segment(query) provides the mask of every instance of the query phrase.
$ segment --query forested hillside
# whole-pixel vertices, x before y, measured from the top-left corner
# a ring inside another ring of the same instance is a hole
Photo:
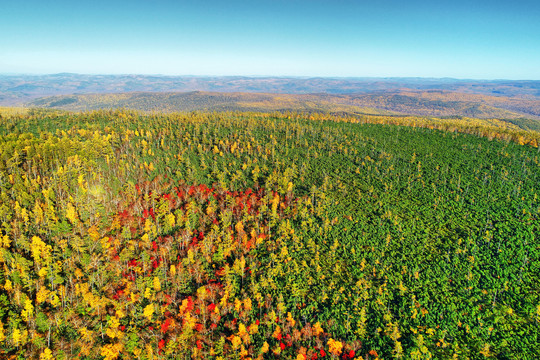
[[[461,116],[479,118],[515,119],[522,125],[529,118],[527,129],[540,130],[540,81],[482,80],[468,80],[445,78],[346,78],[302,77],[197,76],[129,75],[92,75],[62,73],[45,75],[0,75],[0,106],[31,106],[61,108],[67,110],[89,110],[119,108],[137,109],[143,111],[164,111],[169,112],[201,110],[218,111],[269,111],[336,112],[371,114],[393,114],[427,116]]]
[[[196,92],[124,93],[64,95],[40,98],[25,104],[30,107],[53,108],[74,111],[129,108],[147,112],[231,111],[284,112],[288,111],[308,113],[338,113],[352,115],[366,114],[375,115],[410,115],[448,117],[463,117],[489,119],[507,119],[527,130],[540,130],[540,100],[497,96],[490,96],[430,90],[431,91],[417,91],[404,90],[377,92],[365,94],[293,94]]]
[[[486,359],[534,359],[540,357],[540,241],[540,174],[538,134],[499,120],[448,119],[378,116],[339,117],[317,114],[220,113],[144,114],[124,110],[75,113],[15,110],[0,116],[0,357],[54,359],[391,359]]]

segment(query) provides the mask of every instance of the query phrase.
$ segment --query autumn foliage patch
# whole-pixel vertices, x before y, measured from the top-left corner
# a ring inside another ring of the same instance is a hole
[[[540,168],[535,134],[507,133],[446,120],[437,127],[427,120],[398,127],[413,119],[381,118],[381,125],[344,118],[279,114],[165,114],[143,115],[129,111],[80,113],[32,112],[0,118],[0,358],[65,359],[312,359],[539,358],[539,298]]]

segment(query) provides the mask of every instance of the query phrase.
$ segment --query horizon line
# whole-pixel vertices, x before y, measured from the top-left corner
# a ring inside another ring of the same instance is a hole
[[[430,76],[335,76],[301,75],[214,75],[172,74],[150,73],[83,73],[69,72],[47,73],[30,73],[22,72],[6,73],[0,72],[0,76],[66,76],[70,75],[81,76],[143,76],[148,77],[152,76],[157,77],[173,77],[180,78],[184,77],[199,78],[237,78],[260,79],[268,78],[281,79],[338,79],[387,80],[397,79],[402,80],[413,79],[457,81],[517,81],[521,82],[532,81],[540,81],[540,79],[521,79],[499,78],[462,78],[447,76],[436,77]]]

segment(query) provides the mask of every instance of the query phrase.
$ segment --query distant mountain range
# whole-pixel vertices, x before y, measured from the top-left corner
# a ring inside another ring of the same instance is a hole
[[[86,75],[64,73],[48,75],[0,75],[0,106],[26,106],[59,108],[69,110],[85,110],[122,107],[148,111],[191,111],[195,110],[214,111],[228,110],[334,112],[403,115],[407,114],[429,116],[460,116],[484,118],[525,119],[540,120],[540,81],[474,80],[423,78],[315,78],[293,77],[239,77],[161,76],[137,75]]]

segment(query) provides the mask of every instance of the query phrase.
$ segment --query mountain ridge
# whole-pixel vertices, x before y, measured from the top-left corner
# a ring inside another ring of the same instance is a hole
[[[21,106],[57,108],[73,111],[123,107],[146,111],[264,111],[336,112],[348,114],[407,115],[450,117],[457,116],[505,119],[524,123],[521,119],[526,119],[527,127],[540,129],[540,80],[475,80],[444,78],[370,78],[214,76],[107,75],[86,75],[66,73],[46,75],[0,75],[0,106]]]
[[[318,93],[345,94],[395,90],[405,88],[420,90],[434,89],[476,94],[510,96],[540,100],[540,81],[530,80],[475,80],[440,78],[351,78],[311,77],[259,77],[237,76],[183,76],[133,75],[92,75],[61,73],[46,75],[0,75],[0,105],[8,105],[7,101],[23,103],[36,98],[55,95],[64,95],[76,93],[100,93],[146,91],[191,91],[252,92],[287,93],[297,94]]]
[[[540,130],[540,103],[523,99],[456,93],[438,90],[422,91],[406,89],[398,91],[351,94],[286,94],[194,91],[188,92],[135,92],[125,93],[61,95],[36,99],[25,104],[30,107],[53,108],[71,111],[80,111],[124,108],[149,112],[157,111],[168,112],[211,111],[247,111],[270,112],[339,113],[350,115],[382,115],[405,116],[410,115],[448,117],[465,117],[485,119],[493,118],[510,120],[526,129]]]

